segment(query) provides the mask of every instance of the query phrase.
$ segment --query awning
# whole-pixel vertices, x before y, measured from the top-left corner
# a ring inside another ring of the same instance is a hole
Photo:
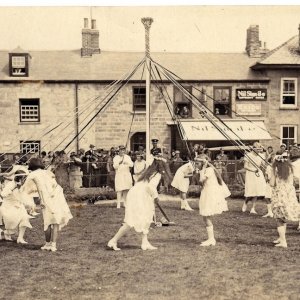
[[[181,127],[181,132],[184,140],[192,140],[213,141],[220,140],[220,141],[229,139],[234,140],[268,140],[272,139],[268,131],[267,130],[263,121],[252,121],[252,122],[245,120],[226,120],[222,121],[228,126],[223,125],[221,121],[215,121],[221,131],[220,132],[208,121],[184,121],[180,121]],[[228,138],[225,137],[221,132],[223,132]]]

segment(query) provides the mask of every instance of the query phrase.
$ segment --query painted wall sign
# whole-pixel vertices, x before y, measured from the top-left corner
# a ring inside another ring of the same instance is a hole
[[[262,110],[261,105],[260,103],[236,103],[236,113],[240,115],[255,116],[259,116],[262,114]]]
[[[267,89],[236,89],[236,100],[267,100]]]

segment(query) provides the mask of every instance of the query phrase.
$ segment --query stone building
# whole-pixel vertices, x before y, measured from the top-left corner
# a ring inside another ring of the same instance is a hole
[[[16,152],[60,150],[70,144],[66,151],[82,148],[87,149],[90,143],[95,144],[97,148],[108,148],[125,143],[129,149],[134,150],[140,145],[145,145],[145,82],[142,67],[126,82],[126,75],[144,58],[144,53],[126,52],[108,52],[100,50],[99,39],[99,31],[96,27],[96,21],[92,20],[91,29],[86,18],[82,32],[82,48],[77,50],[61,51],[26,51],[19,47],[12,51],[0,51],[0,152]],[[298,35],[272,51],[261,46],[258,26],[250,26],[247,31],[246,52],[242,53],[152,53],[151,58],[180,77],[177,81],[194,95],[200,103],[204,105],[233,129],[243,142],[250,143],[259,139],[265,144],[278,148],[281,142],[290,143],[297,142],[299,134],[298,129],[300,119],[298,101],[298,70],[300,61]],[[182,134],[171,115],[179,114],[181,127],[188,143],[204,142],[208,147],[232,145],[231,143],[217,133],[215,128],[199,114],[199,110],[172,84],[165,79],[162,83],[157,77],[153,77],[151,88],[151,136],[159,139],[160,146],[170,149],[180,149],[184,151],[185,144],[182,140]],[[109,92],[121,85],[124,85],[111,100]],[[274,137],[271,141],[267,130]]]

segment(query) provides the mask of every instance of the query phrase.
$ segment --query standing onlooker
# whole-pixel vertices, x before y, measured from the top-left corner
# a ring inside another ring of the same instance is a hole
[[[170,167],[172,174],[175,174],[176,172],[184,163],[183,159],[180,156],[180,152],[181,151],[177,150],[175,152],[175,157],[171,159],[170,166]]]
[[[228,174],[227,170],[228,160],[228,156],[225,154],[223,149],[221,148],[220,147],[220,152],[217,156],[216,159],[222,163],[221,166],[221,171],[222,177],[225,183],[229,182],[228,181]]]
[[[121,202],[123,201],[125,207],[126,205],[126,198],[128,191],[132,186],[132,177],[129,169],[133,167],[133,163],[130,157],[126,154],[125,155],[126,149],[124,146],[119,146],[119,154],[114,157],[113,160],[113,166],[116,172],[115,179],[115,189],[117,193],[117,208],[121,208]]]
[[[262,151],[262,147],[260,143],[256,142],[253,145],[253,150],[247,154],[244,160],[244,169],[246,170],[245,179],[245,201],[242,208],[242,212],[246,212],[247,208],[247,203],[252,200],[252,207],[249,213],[257,214],[255,209],[257,197],[265,197],[266,183],[263,172],[260,168],[264,164],[264,159],[262,155],[261,156]]]
[[[295,188],[293,184],[293,173],[292,166],[290,162],[286,153],[281,154],[283,155],[276,155],[273,166],[273,175],[271,179],[272,193],[272,209],[274,216],[277,221],[277,227],[279,238],[274,241],[276,247],[282,247],[286,248],[287,244],[285,235],[286,233],[286,225],[287,221],[300,221],[300,205],[297,200]]]
[[[113,146],[110,150],[110,152],[107,158],[106,169],[107,167],[107,185],[112,188],[115,189],[115,171],[113,165],[113,159],[116,154],[115,148]]]
[[[154,156],[156,156],[162,153],[161,147],[160,149],[158,146],[158,141],[160,140],[156,139],[152,139],[152,150],[151,148],[150,153]]]
[[[75,152],[71,152],[70,157],[70,159],[68,163],[69,183],[72,190],[82,187],[82,173],[81,168],[82,162],[78,157],[77,159],[76,154]]]
[[[56,179],[58,183],[65,191],[69,189],[69,185],[68,166],[68,159],[66,154],[65,151],[59,151],[58,156],[55,158],[54,163],[54,172]]]

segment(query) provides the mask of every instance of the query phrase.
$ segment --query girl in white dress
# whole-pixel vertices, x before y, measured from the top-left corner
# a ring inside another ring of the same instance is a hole
[[[288,221],[300,221],[300,205],[297,200],[296,192],[295,188],[293,184],[293,168],[288,158],[287,153],[283,153],[282,155],[276,155],[273,166],[273,172],[270,184],[273,188],[271,201],[274,217],[277,221],[277,230],[279,235],[278,239],[274,241],[275,246],[280,247],[287,248],[286,235],[286,225]]]
[[[203,159],[196,159],[196,165],[200,170],[200,182],[203,184],[200,196],[199,205],[199,213],[203,218],[205,223],[208,236],[207,240],[201,243],[201,246],[212,246],[216,245],[216,241],[214,237],[214,233],[212,219],[213,216],[221,213],[228,210],[227,202],[225,198],[230,196],[230,192],[228,188],[217,171],[207,160]]]
[[[155,210],[155,201],[158,201],[157,187],[163,174],[164,179],[170,181],[171,175],[167,170],[166,163],[164,158],[154,157],[152,164],[143,172],[139,179],[133,187],[128,191],[126,202],[124,223],[115,235],[108,243],[108,247],[114,250],[120,250],[117,245],[118,240],[131,228],[134,228],[136,232],[142,233],[142,242],[141,246],[142,250],[153,250],[158,248],[151,245],[148,240],[148,235],[150,226],[153,221]]]
[[[63,193],[62,186],[58,185],[54,175],[51,171],[42,169],[44,168],[41,160],[37,158],[32,158],[29,163],[29,168],[32,172],[28,176],[24,184],[24,187],[29,186],[30,191],[26,189],[29,193],[34,193],[37,191],[41,200],[41,206],[43,214],[44,227],[46,243],[41,249],[44,250],[49,250],[53,252],[57,250],[56,245],[59,230],[65,226],[72,217],[71,213]]]
[[[188,162],[177,169],[175,175],[171,184],[172,186],[180,191],[181,201],[181,209],[184,210],[193,211],[188,202],[186,199],[187,194],[190,182],[189,178],[193,176],[193,171],[194,173],[195,169],[192,163],[193,162]]]
[[[115,170],[115,190],[117,194],[117,208],[121,208],[121,202],[123,202],[125,207],[126,202],[126,198],[128,191],[132,186],[132,176],[129,169],[133,167],[133,163],[130,157],[131,156],[129,156],[125,154],[126,148],[123,146],[119,146],[119,154],[114,157],[113,160],[113,166]]]
[[[26,199],[26,195],[21,192],[21,187],[26,177],[26,173],[20,170],[15,173],[13,181],[7,181],[3,189],[0,194],[3,199],[2,204],[0,208],[0,226],[4,223],[5,227],[4,236],[5,240],[12,240],[11,235],[18,231],[17,243],[24,244],[28,244],[24,239],[24,235],[27,228],[32,228],[32,227],[29,221],[31,217],[27,212],[24,203],[25,198],[26,200],[26,205],[30,205],[29,200],[31,200],[31,208],[34,204],[32,197]]]
[[[142,154],[137,153],[136,156],[136,161],[134,163],[134,173],[133,178],[135,182],[137,182],[142,172],[145,170],[146,166],[146,161],[144,159]]]
[[[242,207],[242,212],[247,212],[247,206],[248,202],[252,200],[252,207],[250,211],[251,214],[257,214],[255,209],[257,197],[265,197],[266,183],[264,175],[261,169],[260,169],[265,161],[263,155],[261,154],[263,149],[260,143],[256,142],[253,145],[253,151],[249,153],[245,156],[244,163],[244,169],[246,170],[245,179],[245,201]]]

